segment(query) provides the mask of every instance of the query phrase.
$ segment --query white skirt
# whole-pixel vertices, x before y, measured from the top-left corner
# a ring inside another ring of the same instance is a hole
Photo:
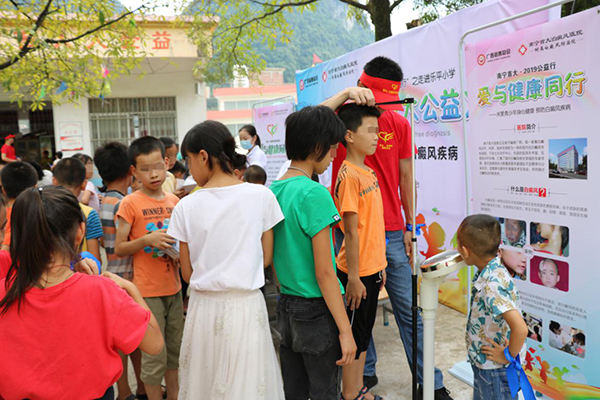
[[[279,400],[284,399],[283,385],[280,370],[271,336],[266,307],[264,298],[260,290],[212,292],[191,290],[190,298],[183,336],[180,358],[180,387],[179,400],[203,399],[209,400]]]

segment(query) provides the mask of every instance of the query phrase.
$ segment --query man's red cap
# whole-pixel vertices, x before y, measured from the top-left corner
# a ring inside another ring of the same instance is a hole
[[[370,76],[363,72],[360,78],[361,83],[372,91],[376,101],[376,103],[382,103],[394,101],[399,101],[399,91],[401,86],[401,82],[378,78]],[[378,107],[387,110],[403,110],[403,104],[393,104],[391,105],[379,105]]]
[[[16,136],[12,134],[11,135],[7,135],[5,138],[5,141],[7,141],[7,140],[16,138]]]

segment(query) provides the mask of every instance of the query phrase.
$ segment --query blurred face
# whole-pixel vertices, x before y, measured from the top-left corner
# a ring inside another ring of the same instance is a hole
[[[14,138],[11,138],[9,139],[4,142],[8,145],[12,145],[14,142]]]
[[[539,270],[539,276],[541,280],[543,285],[550,288],[555,288],[557,284],[560,280],[560,277],[558,272],[558,268],[555,262],[547,259],[540,263]]]
[[[177,146],[173,145],[165,150],[165,155],[168,160],[168,169],[172,169],[176,162],[177,162],[177,158],[178,152]]]
[[[500,250],[501,258],[502,262],[508,269],[516,274],[524,275],[526,270],[526,258],[525,254],[517,251],[514,251],[503,249]]]
[[[346,137],[346,141],[352,144],[353,148],[361,154],[368,155],[374,154],[377,148],[378,138],[378,121],[376,117],[369,116],[362,119],[362,125],[355,131],[357,132],[348,131]]]
[[[518,242],[520,238],[522,233],[522,228],[519,220],[507,219],[505,221],[505,232],[506,236],[510,243]]]
[[[189,170],[194,179],[199,186],[204,186],[209,179],[210,173],[211,171],[209,167],[209,154],[204,150],[202,150],[198,153],[189,153],[187,160]]]
[[[321,174],[326,171],[329,166],[331,163],[334,154],[338,147],[337,143],[336,145],[331,146],[331,151],[327,152],[323,160],[317,162],[314,166],[314,173],[317,174]]]
[[[161,152],[157,150],[149,154],[137,156],[134,172],[135,178],[140,182],[142,186],[150,190],[157,190],[161,187],[165,180],[168,163],[164,157],[163,159]]]
[[[86,179],[88,179],[88,180],[92,178],[94,173],[94,165],[92,160],[90,160],[85,163],[86,171]]]

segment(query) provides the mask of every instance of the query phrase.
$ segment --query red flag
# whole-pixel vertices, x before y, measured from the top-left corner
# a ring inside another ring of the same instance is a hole
[[[319,56],[314,53],[313,54],[313,66],[315,65],[323,62],[319,57]]]

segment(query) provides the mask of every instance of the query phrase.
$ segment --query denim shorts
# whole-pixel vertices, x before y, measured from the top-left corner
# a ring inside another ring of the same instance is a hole
[[[506,368],[488,369],[481,369],[471,364],[474,375],[474,391],[473,400],[509,400],[518,399],[518,395],[513,398],[511,392],[508,382]]]
[[[304,298],[287,295],[281,295],[277,307],[277,317],[278,329],[282,337],[280,348],[280,359],[286,400],[340,400],[340,368],[335,364],[342,356],[339,340],[339,332],[334,320],[323,298]]]

